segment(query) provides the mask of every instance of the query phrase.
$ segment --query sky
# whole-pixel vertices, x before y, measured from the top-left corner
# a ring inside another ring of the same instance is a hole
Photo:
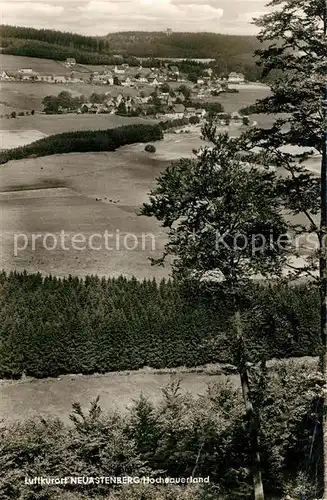
[[[97,35],[102,36],[111,32],[124,31],[160,31],[170,27],[173,31],[193,32],[200,31],[235,34],[257,34],[257,28],[251,24],[251,19],[267,12],[266,0],[42,0],[2,0],[0,9],[1,23],[13,25],[49,29],[56,29],[90,35]]]

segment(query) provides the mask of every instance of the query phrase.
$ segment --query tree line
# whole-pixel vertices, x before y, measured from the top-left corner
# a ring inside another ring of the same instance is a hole
[[[121,277],[117,279],[101,279],[97,277],[88,277],[84,280],[77,278],[42,277],[38,274],[7,273],[0,274],[0,377],[19,378],[23,373],[40,378],[54,376],[65,373],[91,373],[138,369],[145,366],[157,368],[169,368],[184,365],[189,367],[218,362],[229,363],[233,361],[233,347],[229,340],[233,333],[232,311],[222,292],[212,297],[187,288],[187,290],[172,281],[138,280]],[[249,345],[248,352],[249,360],[305,356],[317,355],[319,348],[319,293],[313,289],[310,293],[303,287],[279,287],[258,287],[247,307],[246,335]],[[254,315],[253,307],[261,312]]]
[[[85,36],[74,33],[48,29],[37,29],[29,27],[23,27],[7,25],[1,25],[0,28],[2,38],[11,38],[25,40],[37,40],[49,44],[60,45],[72,48],[73,49],[92,52],[108,52],[109,48],[108,40],[102,37]]]
[[[77,131],[53,135],[39,140],[25,146],[12,149],[4,150],[0,152],[0,164],[4,164],[11,160],[16,160],[26,158],[33,156],[37,157],[57,154],[80,152],[114,151],[123,145],[161,140],[164,136],[160,125],[134,124],[105,130],[89,131]]]

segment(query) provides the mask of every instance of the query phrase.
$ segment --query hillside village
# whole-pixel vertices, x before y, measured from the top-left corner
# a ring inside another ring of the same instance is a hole
[[[75,83],[88,83],[98,85],[119,85],[135,88],[141,84],[146,84],[155,86],[169,82],[187,82],[187,75],[182,73],[177,62],[173,65],[166,63],[159,68],[154,68],[143,67],[141,61],[139,66],[130,66],[126,64],[111,66],[104,66],[95,71],[84,65],[77,64],[75,59],[71,58],[67,58],[65,62],[61,65],[63,69],[62,73],[54,73],[48,74],[37,72],[31,68],[22,68],[17,71],[12,71],[4,70],[0,71],[0,81],[15,82],[34,82],[66,84]],[[209,66],[203,70],[196,80],[191,82],[196,84],[206,86],[223,82],[226,84],[245,84],[245,76],[241,73],[231,72],[227,78],[219,78]]]
[[[243,74],[233,72],[224,77],[216,75],[211,67],[204,67],[197,77],[189,80],[190,76],[182,72],[179,63],[171,65],[167,63],[157,68],[143,67],[141,61],[138,66],[130,66],[126,63],[114,66],[90,67],[77,64],[75,59],[69,57],[61,65],[63,72],[49,74],[38,72],[31,68],[22,68],[16,71],[1,70],[0,75],[0,81],[4,82],[27,83],[44,83],[64,85],[65,89],[56,96],[47,96],[43,101],[43,112],[47,114],[77,113],[82,114],[118,114],[126,116],[150,116],[160,119],[191,119],[191,123],[198,123],[207,116],[209,111],[207,103],[213,98],[224,92],[238,92],[237,87],[246,83]],[[94,87],[94,92],[87,98],[82,95],[78,98],[72,96],[69,92],[69,84],[87,84]],[[242,116],[226,116],[222,115],[222,124],[231,119],[238,121],[242,120]],[[223,112],[223,108],[217,104],[215,112]],[[15,118],[18,113],[12,112],[10,116]],[[102,92],[97,91],[101,86]]]

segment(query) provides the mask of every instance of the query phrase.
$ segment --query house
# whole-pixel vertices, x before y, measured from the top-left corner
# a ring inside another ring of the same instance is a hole
[[[140,79],[139,77],[138,82],[143,83],[149,83],[148,78],[145,76],[140,76]]]
[[[96,83],[113,85],[114,81],[113,74],[110,72],[108,71],[102,74],[99,74],[95,75],[94,73],[94,77],[93,81]]]
[[[177,66],[172,66],[169,68],[171,73],[177,76],[179,75],[179,70]]]
[[[196,114],[196,109],[193,107],[188,107],[184,109],[186,110],[185,111],[184,116],[188,118],[192,117],[190,116],[195,116]]]
[[[67,58],[65,62],[66,65],[70,67],[75,66],[76,64],[76,59],[74,58]]]
[[[123,95],[120,93],[119,93],[116,98],[116,105],[119,106],[119,105],[123,99]]]
[[[55,79],[55,76],[53,75],[42,75],[37,78],[38,82],[39,81],[51,83],[54,83]]]
[[[242,115],[238,112],[236,111],[231,113],[231,119],[235,121],[242,121]]]
[[[180,93],[176,93],[175,95],[175,99],[177,102],[177,100],[181,103],[183,103],[185,101],[185,97],[183,93],[179,92]]]
[[[114,106],[115,104],[115,103],[114,99],[108,99],[105,104],[109,107]]]
[[[151,99],[151,97],[150,96],[146,96],[144,97],[140,97],[139,100],[142,105],[143,103],[143,105],[148,103]]]
[[[56,75],[55,78],[55,83],[66,83],[67,81],[67,80],[66,76],[58,75]]]
[[[22,68],[24,69],[20,69],[18,72],[18,73],[25,74],[32,74],[33,72],[34,71],[30,68]]]
[[[213,72],[214,71],[210,68],[207,69],[203,72],[210,77],[212,76]]]
[[[151,86],[158,86],[159,84],[159,82],[157,78],[155,77],[150,77],[149,76],[148,81]]]
[[[120,84],[125,87],[127,87],[131,86],[131,81],[130,77],[126,76],[123,76],[125,77],[120,78]]]
[[[113,114],[115,113],[115,109],[114,105],[108,105],[108,103],[102,103],[98,108],[98,109],[97,113],[108,114]]]
[[[245,78],[243,74],[241,73],[231,72],[228,77],[228,83],[241,84],[245,82]]]
[[[198,116],[200,119],[205,117],[206,113],[206,110],[201,108],[199,108],[195,110],[195,116]]]
[[[84,83],[83,79],[82,79],[75,77],[72,76],[67,78],[67,83]]]
[[[197,84],[199,85],[203,85],[204,84],[204,80],[202,77],[197,79]]]
[[[114,72],[116,75],[119,74],[125,74],[125,67],[124,69],[121,65],[121,67],[117,67],[117,64],[114,68]]]
[[[31,82],[37,81],[38,74],[36,73],[32,73],[34,74],[25,74],[21,75],[21,81],[33,81]]]
[[[185,110],[185,106],[182,104],[177,104],[173,106],[173,110],[174,118],[183,118]]]

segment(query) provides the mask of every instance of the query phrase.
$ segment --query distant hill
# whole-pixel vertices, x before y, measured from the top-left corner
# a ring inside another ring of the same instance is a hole
[[[260,43],[255,36],[239,36],[209,33],[185,33],[179,32],[168,34],[161,32],[120,32],[109,34],[106,37],[109,43],[110,50],[116,53],[124,53],[138,57],[182,58],[202,58],[239,57],[242,59],[251,59],[255,49],[259,47]]]
[[[2,53],[23,56],[46,58],[62,61],[69,57],[75,58],[78,63],[98,65],[107,64],[115,64],[115,55],[123,56],[126,62],[133,65],[132,57],[145,58],[171,58],[216,59],[216,72],[221,73],[227,73],[231,71],[239,71],[244,73],[248,79],[260,79],[260,70],[256,67],[253,57],[253,53],[260,45],[255,36],[239,36],[208,33],[185,33],[179,32],[168,34],[161,32],[122,32],[109,34],[105,37],[92,37],[66,32],[2,25],[0,27]]]

